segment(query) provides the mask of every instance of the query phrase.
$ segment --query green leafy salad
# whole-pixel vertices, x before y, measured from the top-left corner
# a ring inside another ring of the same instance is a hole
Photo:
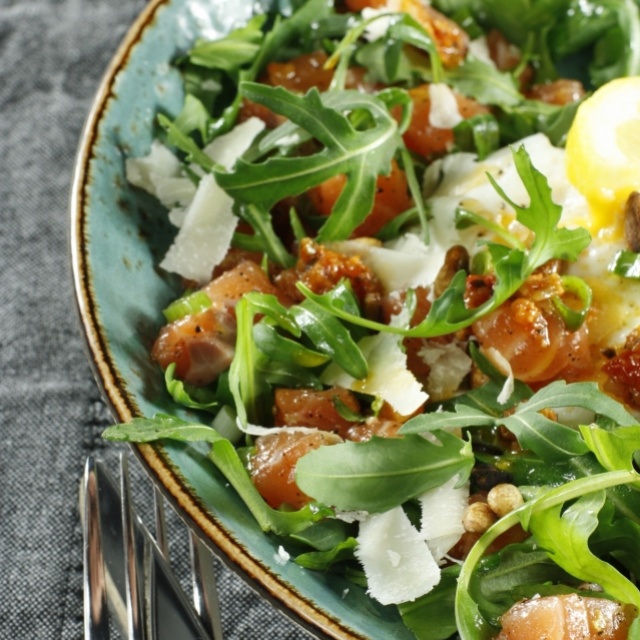
[[[157,138],[146,157],[127,159],[128,182],[154,195],[167,211],[177,233],[159,268],[180,277],[185,291],[158,314],[159,333],[151,354],[177,407],[188,407],[195,420],[160,414],[107,428],[105,438],[139,443],[166,440],[208,443],[210,458],[268,536],[275,536],[292,561],[309,570],[341,573],[383,606],[393,607],[417,639],[489,640],[559,638],[640,639],[640,478],[638,471],[640,388],[640,202],[640,159],[627,141],[640,140],[640,11],[634,0],[443,0],[426,5],[420,0],[306,0],[259,13],[218,40],[200,40],[174,62],[184,77],[185,106],[175,119],[159,113]],[[591,141],[592,122],[603,128]]]

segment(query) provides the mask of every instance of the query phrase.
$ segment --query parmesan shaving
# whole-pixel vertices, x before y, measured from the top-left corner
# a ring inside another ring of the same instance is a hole
[[[447,553],[460,539],[464,531],[462,520],[468,502],[469,492],[469,486],[467,482],[460,487],[456,487],[460,477],[455,476],[444,484],[426,492],[419,497],[421,508],[421,532],[429,547],[436,562],[439,562],[445,558]]]
[[[401,506],[383,513],[373,514],[359,524],[358,544],[354,552],[365,572],[370,596],[385,605],[411,601],[431,591],[440,581],[440,570],[421,534],[411,523]]]
[[[387,294],[404,291],[420,286],[430,286],[434,281],[442,265],[446,251],[456,241],[446,228],[448,223],[434,219],[429,246],[424,244],[417,234],[408,233],[383,246],[368,245],[362,242],[348,241],[331,244],[332,248],[347,255],[358,255],[364,264],[375,272]],[[457,234],[452,218],[451,230]]]
[[[496,65],[491,57],[486,36],[482,36],[469,41],[469,54],[478,60],[496,69]]]
[[[213,174],[207,174],[201,178],[198,188],[185,216],[179,232],[160,265],[164,269],[201,284],[209,283],[214,268],[220,263],[228,251],[238,220],[233,211],[233,200],[216,182]],[[251,118],[228,133],[216,139],[205,148],[205,152],[217,163],[229,170],[250,145],[257,134],[264,128],[264,124],[256,118]]]
[[[183,175],[180,161],[173,153],[158,141],[153,141],[148,155],[138,158],[128,158],[125,163],[125,171],[128,182],[154,196],[167,208],[172,208],[178,205],[183,207],[189,204],[194,197],[196,189],[191,180]]]
[[[426,386],[428,393],[433,400],[450,398],[459,388],[466,376],[471,372],[472,360],[464,350],[454,342],[443,344],[426,340],[424,345],[418,352],[419,357],[430,367],[430,371]]]
[[[236,427],[243,433],[253,436],[260,436],[280,433],[283,432],[312,434],[320,431],[316,428],[310,427],[294,426],[272,427],[266,427],[249,423],[244,426],[239,417],[236,420]]]
[[[228,170],[232,168],[235,163],[249,147],[258,134],[264,130],[265,125],[263,121],[256,117],[252,117],[237,126],[229,132],[219,136],[206,146],[203,151],[216,163]]]
[[[201,179],[193,201],[189,207],[182,226],[160,265],[164,269],[201,284],[205,284],[210,281],[214,267],[223,259],[227,252],[238,221],[232,210],[233,200],[219,186],[211,173]]]
[[[381,398],[390,404],[396,412],[403,416],[410,415],[424,404],[428,397],[415,377],[408,369],[406,355],[400,346],[401,337],[386,333],[381,333],[363,338],[358,344],[369,365],[369,375],[361,380],[356,380],[335,363],[330,364],[321,377],[322,382],[330,386],[341,386],[352,390]]]
[[[460,113],[455,95],[450,87],[443,83],[431,83],[429,86],[430,108],[429,115],[429,124],[433,127],[443,129],[451,129],[461,122],[463,118]]]
[[[485,354],[496,368],[506,377],[503,387],[496,400],[501,404],[505,404],[511,396],[514,390],[514,375],[509,361],[494,347],[491,347],[486,350]]]

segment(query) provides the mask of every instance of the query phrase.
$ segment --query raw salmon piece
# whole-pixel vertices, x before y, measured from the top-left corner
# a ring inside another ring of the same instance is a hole
[[[253,261],[243,260],[233,268],[216,278],[202,289],[209,297],[212,303],[210,307],[198,313],[183,317],[163,327],[152,349],[152,357],[164,370],[172,363],[176,364],[175,377],[195,386],[204,386],[213,382],[221,372],[227,369],[232,361],[235,349],[236,331],[235,306],[242,296],[250,292],[260,292],[276,295],[283,304],[289,304],[289,299],[271,283],[266,273]]]
[[[342,441],[340,437],[332,433],[318,430],[312,432],[282,431],[258,437],[255,442],[256,450],[250,461],[250,471],[252,480],[258,491],[271,507],[276,508],[283,506],[299,509],[309,502],[310,498],[299,489],[295,482],[295,467],[299,459],[306,454],[322,446],[336,444]]]
[[[320,391],[312,389],[290,389],[280,388],[275,391],[275,425],[280,426],[299,426],[315,428],[325,431],[334,431],[344,437],[344,433],[348,430],[352,423],[343,417],[339,411],[338,404],[342,405],[352,413],[359,414],[360,410],[360,404],[354,394],[347,389],[336,387]]]
[[[629,626],[638,613],[635,607],[606,599],[569,594],[534,598],[517,603],[501,617],[502,630],[495,640],[627,640]]]

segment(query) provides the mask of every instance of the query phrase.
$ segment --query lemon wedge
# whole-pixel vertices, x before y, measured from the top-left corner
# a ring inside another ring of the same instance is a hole
[[[626,77],[611,81],[597,90],[580,106],[568,135],[566,147],[566,166],[569,180],[587,200],[590,206],[590,229],[592,233],[605,232],[618,236],[623,227],[623,214],[625,202],[632,191],[640,189],[640,77]]]

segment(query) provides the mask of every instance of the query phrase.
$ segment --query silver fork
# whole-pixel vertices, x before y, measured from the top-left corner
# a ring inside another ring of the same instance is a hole
[[[211,553],[195,533],[189,531],[193,602],[189,602],[170,566],[163,497],[155,487],[153,492],[155,527],[155,539],[136,514],[132,505],[127,456],[121,453],[119,485],[104,464],[92,456],[87,459],[81,488],[80,503],[84,543],[84,618],[85,640],[107,640],[110,636],[110,618],[123,637],[132,640],[222,640],[219,606]]]

